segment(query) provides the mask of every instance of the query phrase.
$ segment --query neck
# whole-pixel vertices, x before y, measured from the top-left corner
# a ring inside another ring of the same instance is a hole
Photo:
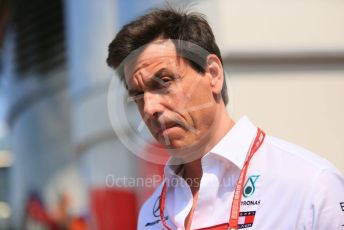
[[[227,112],[225,107],[223,106],[221,111],[219,111],[218,115],[214,121],[213,129],[209,131],[209,135],[199,142],[196,147],[188,150],[184,155],[193,156],[197,156],[195,160],[190,161],[186,160],[184,164],[184,170],[183,177],[188,183],[192,191],[193,195],[199,190],[200,183],[203,173],[201,161],[202,157],[210,151],[226,134],[234,125],[233,120],[229,116]]]
[[[190,162],[184,164],[184,169],[183,178],[185,179],[189,186],[193,195],[194,195],[198,192],[200,185],[200,183],[203,173],[201,162],[201,159],[197,159],[197,160]]]

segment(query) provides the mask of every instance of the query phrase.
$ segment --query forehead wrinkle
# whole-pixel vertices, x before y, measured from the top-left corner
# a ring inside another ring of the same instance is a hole
[[[133,68],[136,64],[137,68],[132,72],[136,72],[137,70],[138,69],[150,63],[150,62],[154,62],[154,60],[159,59],[164,59],[168,57],[176,58],[177,56],[176,52],[162,51],[161,52],[162,48],[159,48],[159,51],[143,51],[136,56],[128,63],[128,67],[133,66]],[[144,56],[148,56],[149,57],[144,57]]]
[[[133,72],[128,74],[126,78],[127,78],[128,84],[131,80],[133,82],[131,79],[135,78],[135,74],[136,76],[140,71],[141,78],[146,79],[146,76],[150,77],[155,75],[157,71],[153,71],[155,70],[157,66],[162,65],[162,66],[159,70],[165,67],[166,69],[170,69],[169,67],[175,68],[181,64],[180,62],[180,58],[175,54],[169,55],[164,55],[152,57],[149,57],[140,59],[139,57],[133,62],[127,66],[126,70],[130,71],[130,67],[136,67]],[[148,68],[154,70],[152,70],[148,71]]]
[[[139,67],[138,65],[134,70],[129,76],[134,77],[139,70],[147,66],[148,64],[149,66],[149,63],[143,62],[140,64],[139,63]]]
[[[144,80],[146,77],[150,77],[149,78],[153,76],[160,70],[166,67],[164,65],[164,60],[159,59],[159,61],[152,63],[145,63],[145,65],[141,65],[141,67],[138,67],[135,72],[134,72],[132,76],[135,77],[138,73]],[[158,71],[154,71],[156,70],[158,66],[159,66],[162,65],[162,67],[158,69]],[[150,71],[146,70],[149,68],[153,70]]]
[[[142,78],[142,72],[137,73],[134,77],[134,81],[135,81],[140,84],[138,84],[139,88],[143,88],[141,89],[148,88],[155,88],[152,86],[156,83],[163,85],[164,84],[162,80],[158,76],[166,72],[170,72],[168,69],[163,66],[155,72],[152,76],[146,79],[145,80],[143,76]],[[135,87],[134,86],[134,90],[131,91],[135,91]],[[159,90],[153,90],[157,92]]]

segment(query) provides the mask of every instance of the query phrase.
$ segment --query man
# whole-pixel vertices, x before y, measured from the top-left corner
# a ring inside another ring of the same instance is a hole
[[[167,9],[153,11],[124,26],[109,45],[108,65],[116,69],[126,85],[129,95],[136,103],[142,117],[153,136],[167,149],[171,156],[164,170],[164,181],[142,207],[139,216],[138,229],[251,229],[344,229],[344,179],[330,163],[308,151],[297,146],[267,135],[260,129],[256,127],[244,116],[235,124],[225,108],[228,100],[221,55],[210,27],[203,17],[194,13],[185,13]]]

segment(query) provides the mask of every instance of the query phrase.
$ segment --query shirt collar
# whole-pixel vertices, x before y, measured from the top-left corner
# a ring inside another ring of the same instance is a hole
[[[183,170],[183,169],[179,167],[181,167],[182,161],[180,159],[176,158],[170,157],[165,166],[164,170],[164,174],[165,178],[167,178],[180,177],[177,175],[181,175]]]
[[[224,158],[230,161],[234,164],[240,169],[243,167],[248,151],[257,132],[257,127],[245,116],[243,116],[227,133],[210,151],[210,152],[203,157],[202,162],[204,165],[208,158],[212,156],[213,154]]]
[[[202,157],[202,167],[207,167],[208,163],[212,162],[212,157],[216,156],[229,161],[233,164],[240,169],[243,167],[246,157],[247,153],[254,138],[257,132],[257,127],[245,116],[243,116],[207,154]],[[171,157],[168,161],[164,170],[165,176],[166,178],[176,177],[180,172],[179,165],[175,162],[179,160]],[[175,174],[177,170],[179,173]]]

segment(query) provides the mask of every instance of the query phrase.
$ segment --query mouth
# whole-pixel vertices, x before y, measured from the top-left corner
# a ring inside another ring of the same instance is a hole
[[[157,136],[163,135],[167,135],[170,131],[176,128],[181,128],[183,127],[179,124],[175,123],[172,123],[168,122],[170,123],[161,123],[163,124],[159,125],[157,129],[155,129],[155,132]]]
[[[183,128],[181,125],[177,124],[169,124],[171,125],[163,126],[157,131],[156,135],[156,139],[162,144],[166,146],[170,146],[176,138],[180,138],[181,132]]]

